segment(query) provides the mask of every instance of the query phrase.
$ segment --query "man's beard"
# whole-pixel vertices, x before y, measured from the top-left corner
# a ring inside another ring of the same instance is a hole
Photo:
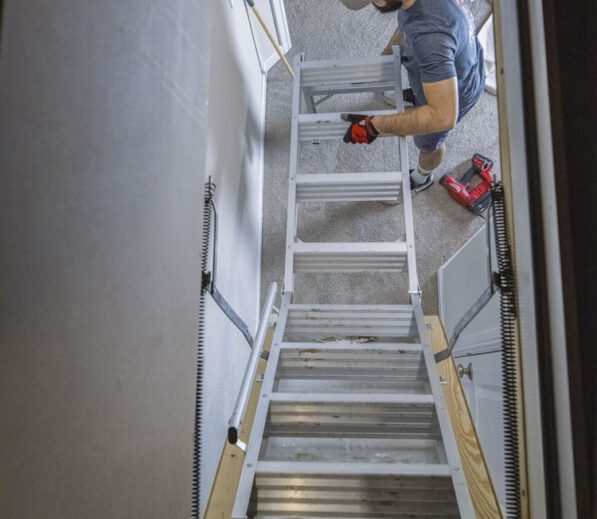
[[[403,0],[386,0],[385,5],[381,7],[373,3],[374,7],[379,11],[383,13],[391,12],[397,10],[401,8],[403,4]]]

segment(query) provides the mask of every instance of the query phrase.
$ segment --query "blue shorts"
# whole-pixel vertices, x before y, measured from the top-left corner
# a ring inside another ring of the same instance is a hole
[[[414,142],[416,147],[420,150],[430,152],[436,151],[440,148],[447,138],[450,132],[451,131],[444,131],[429,134],[421,135],[417,135],[413,136]]]

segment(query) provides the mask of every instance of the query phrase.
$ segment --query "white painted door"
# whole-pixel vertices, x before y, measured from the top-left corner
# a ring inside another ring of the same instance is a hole
[[[499,351],[477,355],[466,355],[455,357],[455,363],[466,368],[471,367],[472,380],[465,373],[461,380],[473,418],[494,486],[502,507],[504,506],[505,492],[504,467],[504,433],[502,405],[501,355]]]
[[[472,378],[465,374],[461,380],[498,498],[503,508],[505,495],[504,450],[504,435],[502,401],[501,343],[499,321],[499,294],[496,293],[487,305],[463,331],[455,345],[453,352],[455,363],[466,369],[470,365]],[[454,327],[488,286],[488,247],[486,230],[481,228],[438,272],[439,306],[440,314],[447,336],[451,337]],[[491,263],[496,268],[495,257]]]
[[[290,50],[291,46],[290,38],[286,14],[283,0],[254,0],[255,6],[271,35],[285,54]],[[261,66],[263,71],[266,72],[279,60],[279,56],[253,10],[247,5],[248,15],[252,30],[254,42]],[[238,2],[242,0],[229,0],[234,2]],[[241,2],[245,5],[245,0]]]

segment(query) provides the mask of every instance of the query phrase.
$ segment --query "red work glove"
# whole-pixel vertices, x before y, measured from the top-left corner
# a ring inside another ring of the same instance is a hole
[[[352,123],[343,138],[344,142],[349,143],[364,143],[369,144],[374,141],[379,134],[371,122],[372,118],[371,116],[344,113],[341,115],[342,119]]]

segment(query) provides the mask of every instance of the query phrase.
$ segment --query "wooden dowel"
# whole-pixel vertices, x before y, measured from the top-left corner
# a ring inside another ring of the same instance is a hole
[[[283,61],[292,77],[294,77],[294,72],[290,64],[279,46],[271,34],[266,25],[259,12],[252,1],[248,2],[261,25],[275,49],[278,54]]]

